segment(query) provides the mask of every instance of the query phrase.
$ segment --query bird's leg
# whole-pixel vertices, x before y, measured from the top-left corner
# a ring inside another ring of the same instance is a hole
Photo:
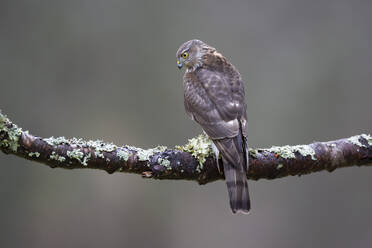
[[[222,173],[223,169],[221,164],[220,166],[219,159],[219,155],[220,153],[218,149],[213,142],[212,140],[211,144],[213,152],[214,152],[216,161],[217,167],[218,170],[221,175],[224,173]],[[208,138],[209,137],[205,131],[203,130],[204,136],[205,134]]]
[[[219,161],[219,153],[220,153],[218,149],[212,141],[212,149],[215,155],[216,162],[217,166],[217,168],[220,174],[222,175],[222,169],[223,169],[220,164]]]

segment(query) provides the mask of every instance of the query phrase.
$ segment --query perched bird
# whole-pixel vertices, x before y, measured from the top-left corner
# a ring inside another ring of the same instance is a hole
[[[221,154],[223,165],[230,201],[230,205],[233,213],[239,212],[248,213],[250,209],[250,201],[247,181],[248,159],[246,105],[245,100],[244,83],[238,70],[224,57],[214,48],[199,40],[190,40],[181,45],[178,50],[176,55],[178,68],[186,67],[186,71],[184,75],[184,103],[186,111],[191,118],[198,123],[213,142],[213,149],[215,153],[218,167],[219,152]]]

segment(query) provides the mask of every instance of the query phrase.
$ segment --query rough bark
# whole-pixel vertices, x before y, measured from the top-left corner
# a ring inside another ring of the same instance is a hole
[[[118,146],[100,141],[85,141],[77,138],[67,139],[63,137],[55,138],[41,138],[30,134],[20,128],[0,112],[0,150],[6,154],[10,154],[47,165],[52,168],[79,169],[87,168],[104,170],[109,173],[119,172],[138,173],[147,178],[164,179],[175,179],[194,180],[202,184],[225,178],[223,174],[219,173],[211,148],[209,139],[203,135],[190,139],[188,144],[171,149],[162,146],[149,149],[143,149],[130,146]],[[291,175],[302,175],[325,170],[330,172],[338,168],[354,166],[372,165],[372,136],[364,134],[327,142],[317,142],[307,145],[273,147],[264,149],[250,149],[250,164],[247,178],[257,180],[262,178],[269,179],[279,178]]]

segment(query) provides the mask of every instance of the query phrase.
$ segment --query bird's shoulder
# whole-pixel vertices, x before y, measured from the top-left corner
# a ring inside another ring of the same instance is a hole
[[[241,77],[239,72],[231,62],[225,57],[220,53],[216,51],[213,51],[215,52],[205,54],[203,57],[202,64],[202,69],[207,70],[214,73],[221,73],[230,78],[239,78]]]
[[[215,87],[219,87],[220,89],[226,90],[230,93],[237,96],[241,102],[245,100],[240,97],[244,95],[244,83],[240,74],[236,67],[221,54],[215,51],[216,52],[206,54],[203,58],[202,66],[193,72],[187,73],[187,77],[191,79],[195,82],[201,83],[204,87],[208,88],[210,86]],[[221,84],[223,86],[221,89]],[[232,97],[235,98],[235,96]]]

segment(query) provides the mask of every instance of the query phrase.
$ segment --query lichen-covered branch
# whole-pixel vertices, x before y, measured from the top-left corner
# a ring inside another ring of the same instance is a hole
[[[224,178],[219,172],[211,148],[211,142],[204,134],[192,139],[190,139],[188,144],[171,149],[161,146],[150,149],[143,149],[130,146],[117,146],[111,143],[105,143],[99,140],[95,141],[85,141],[77,138],[67,139],[63,137],[55,138],[42,138],[34,136],[23,130],[13,123],[4,115],[0,113],[0,150],[7,154],[11,154],[48,165],[53,168],[75,169],[80,168],[100,169],[109,173],[122,172],[137,173],[149,178],[164,179],[175,179],[194,180],[202,184]],[[363,134],[349,138],[326,142],[318,142],[307,145],[287,146],[276,146],[266,149],[250,149],[250,165],[247,178],[256,180],[261,178],[272,179],[293,175],[301,175],[324,170],[331,171],[343,167],[367,165],[372,165],[372,139],[370,135]]]

